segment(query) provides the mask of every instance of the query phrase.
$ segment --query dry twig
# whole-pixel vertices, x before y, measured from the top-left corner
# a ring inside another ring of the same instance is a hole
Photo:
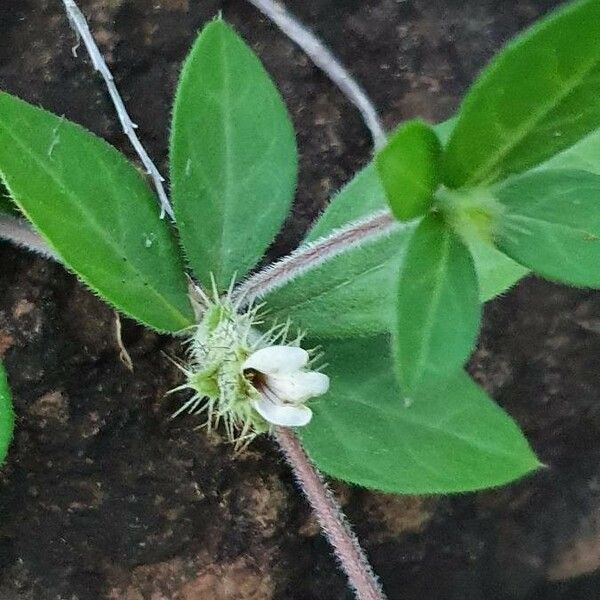
[[[349,72],[319,39],[284,7],[271,0],[247,0],[277,25],[283,33],[299,46],[306,53],[316,66],[320,68],[344,94],[359,110],[367,127],[370,130],[375,149],[385,145],[386,136],[374,105],[362,88]]]
[[[92,35],[85,17],[74,0],[62,0],[70,23],[77,35],[83,42],[94,67],[102,76],[122,126],[123,131],[130,141],[148,174],[152,180],[159,198],[162,217],[166,213],[170,218],[174,219],[173,211],[163,185],[164,179],[151,159],[141,142],[135,130],[137,126],[130,118],[118,89],[115,84],[114,78],[101,53]],[[73,53],[76,57],[77,47],[73,47]]]

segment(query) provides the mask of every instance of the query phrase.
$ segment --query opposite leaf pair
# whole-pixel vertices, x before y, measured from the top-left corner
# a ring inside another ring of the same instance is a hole
[[[537,165],[536,170],[563,169],[583,170],[600,175],[600,129],[592,130],[599,125],[598,79],[600,24],[598,0],[586,0],[568,5],[532,27],[504,49],[473,87],[458,116],[434,126],[435,132],[453,158],[446,158],[434,168],[429,163],[413,159],[411,154],[428,155],[428,144],[410,143],[397,157],[417,173],[432,174],[450,189],[465,176],[449,175],[454,169],[466,172],[482,162],[484,153],[499,179],[528,165]],[[363,243],[289,281],[266,298],[272,317],[280,318],[290,317],[298,326],[308,329],[319,338],[347,338],[382,334],[395,328],[398,271],[409,239],[418,222],[417,218],[399,223],[392,235]],[[405,189],[398,184],[398,176],[409,168],[393,167],[383,186],[376,164],[385,154],[380,154],[335,195],[306,238],[308,243],[386,207],[395,190],[414,189],[415,180],[407,180]],[[480,237],[471,236],[469,243],[478,276],[481,299],[484,303],[512,286],[529,271]],[[483,191],[487,188],[474,171],[465,188],[459,186],[455,191],[470,190]],[[410,203],[406,194],[397,198],[397,207]],[[426,141],[433,138],[428,130],[424,135]],[[432,199],[426,197],[424,203],[428,206]],[[473,117],[463,122],[462,115]]]
[[[440,184],[452,190],[487,186],[533,168],[576,142],[598,126],[600,119],[600,46],[597,41],[600,31],[600,3],[596,0],[583,0],[573,3],[540,22],[509,44],[483,72],[465,97],[444,150],[432,129],[417,120],[400,128],[376,160],[392,210],[398,219],[407,220],[424,214],[433,202],[433,195]]]
[[[177,334],[195,324],[195,316],[190,301],[183,257],[171,224],[159,217],[156,201],[143,176],[121,153],[78,125],[0,91],[0,214],[28,218],[61,263],[73,270],[91,289],[124,313],[157,331]],[[255,55],[221,18],[206,25],[186,61],[177,94],[171,140],[172,194],[181,242],[188,262],[200,282],[210,289],[213,275],[220,291],[227,288],[235,276],[242,277],[260,259],[288,213],[295,190],[297,156],[293,128],[278,91]],[[0,375],[0,463],[4,457],[14,421],[8,389]]]
[[[394,345],[397,361],[397,372],[403,389],[409,396],[428,373],[443,374],[459,370],[470,354],[478,334],[481,306],[478,277],[464,232],[466,227],[454,224],[462,218],[450,201],[442,199],[437,205],[438,211],[425,216],[412,234],[400,271],[397,311],[398,324]],[[468,216],[477,220],[468,231],[482,233],[481,243],[490,243],[513,260],[547,279],[582,287],[600,287],[600,176],[584,171],[562,170],[544,170],[519,176],[508,180],[494,191],[495,200],[482,193],[482,209]]]
[[[212,273],[220,291],[226,290],[235,276],[241,277],[259,261],[289,212],[295,189],[297,157],[293,128],[281,97],[259,60],[229,26],[219,19],[207,24],[185,63],[176,98],[170,148],[172,197],[179,235],[189,264],[200,282],[210,290]],[[184,264],[172,227],[158,216],[154,196],[138,170],[118,151],[79,126],[0,91],[0,176],[12,199],[64,262],[90,287],[118,309],[158,331],[176,333],[195,323],[188,295]]]
[[[600,123],[600,47],[597,41],[600,34],[600,1],[586,0],[570,6],[537,25],[510,45],[483,73],[467,95],[444,147],[433,129],[418,120],[401,126],[375,160],[393,215],[402,222],[422,218],[411,237],[400,270],[394,345],[397,372],[404,394],[411,397],[428,375],[448,375],[461,369],[474,345],[479,327],[481,300],[473,249],[492,245],[517,263],[548,278],[573,285],[600,287],[600,246],[596,242],[600,236],[600,176],[585,172],[553,170],[526,172],[582,138]]]

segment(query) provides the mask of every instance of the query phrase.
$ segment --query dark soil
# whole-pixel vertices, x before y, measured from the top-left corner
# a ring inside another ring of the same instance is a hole
[[[160,351],[177,351],[171,342],[126,321],[123,336],[136,367],[132,374],[120,363],[113,313],[59,266],[0,243],[0,354],[6,361],[19,418],[9,460],[0,473],[0,600],[91,600],[107,598],[133,600],[290,600],[351,599],[349,591],[276,449],[265,439],[238,459],[220,438],[193,431],[191,420],[168,421],[174,405],[163,396],[178,380],[178,373]],[[548,468],[522,482],[496,491],[439,498],[392,497],[335,485],[391,600],[516,599],[541,600],[598,598],[600,555],[600,295],[530,279],[487,307],[483,337],[470,369],[519,423]],[[242,0],[89,0],[82,2],[145,141],[164,169],[170,106],[179,66],[197,30],[220,9],[255,48],[281,87],[293,115],[301,149],[301,182],[294,213],[272,254],[291,249],[332,192],[369,158],[370,138],[353,108],[292,44]],[[418,114],[434,121],[449,117],[475,73],[502,43],[556,3],[539,0],[306,0],[293,7],[353,70],[375,101],[388,126]],[[71,56],[74,41],[58,0],[3,0],[0,4],[0,87],[85,125],[129,153],[102,86],[86,61]]]

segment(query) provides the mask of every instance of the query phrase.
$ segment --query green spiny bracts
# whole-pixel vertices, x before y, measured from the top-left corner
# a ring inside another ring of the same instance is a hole
[[[273,327],[265,333],[259,333],[261,306],[251,307],[242,312],[232,300],[230,292],[221,297],[215,289],[210,297],[194,285],[194,294],[199,322],[192,330],[192,334],[188,341],[188,359],[185,365],[179,365],[186,377],[186,382],[175,390],[190,389],[194,395],[180,407],[173,417],[185,411],[192,413],[207,413],[206,425],[210,430],[223,423],[228,439],[243,447],[258,435],[269,431],[272,425],[301,426],[309,422],[313,412],[303,404],[311,397],[325,393],[330,382],[325,375],[307,369],[310,362],[309,353],[299,347],[303,335],[289,336],[290,323]]]

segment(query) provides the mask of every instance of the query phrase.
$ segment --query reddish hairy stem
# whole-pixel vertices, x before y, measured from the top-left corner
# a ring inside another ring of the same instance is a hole
[[[238,286],[234,293],[234,298],[241,307],[249,305],[261,297],[283,285],[289,280],[364,241],[374,239],[387,234],[400,225],[389,211],[381,211],[371,215],[364,219],[337,230],[330,235],[322,238],[313,243],[302,246],[287,256],[256,273]]]
[[[311,462],[292,430],[284,427],[275,427],[275,437],[293,472],[298,483],[310,504],[326,537],[332,546],[336,556],[359,600],[385,600],[385,595],[366,557],[341,508],[318,471]]]

